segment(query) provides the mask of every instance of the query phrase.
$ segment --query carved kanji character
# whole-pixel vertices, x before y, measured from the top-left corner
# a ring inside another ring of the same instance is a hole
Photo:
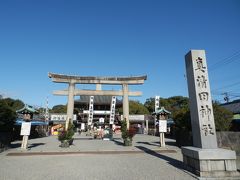
[[[198,70],[204,72],[205,72],[206,67],[203,66],[203,62],[202,58],[198,57],[196,60],[197,65],[197,69],[194,70]]]
[[[200,76],[197,76],[197,83],[198,87],[205,88],[207,87],[207,83],[206,85],[207,80],[204,75]]]
[[[209,96],[208,92],[202,92],[200,93],[199,94],[199,98],[200,100],[204,100],[207,101],[209,97]]]
[[[214,135],[214,132],[212,126],[211,128],[211,124],[203,124],[202,130],[204,131],[205,135],[205,136],[210,135]]]

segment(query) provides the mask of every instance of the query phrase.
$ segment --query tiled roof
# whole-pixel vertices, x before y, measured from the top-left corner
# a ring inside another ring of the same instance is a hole
[[[153,115],[157,114],[156,115],[164,113],[167,114],[171,114],[171,112],[166,110],[164,107],[162,107],[159,109],[155,112],[154,111]]]
[[[94,96],[94,104],[98,104],[102,105],[106,104],[109,105],[111,104],[112,96],[104,96],[96,95],[98,96]],[[75,104],[89,104],[90,98],[90,96],[85,95],[81,95],[80,98],[81,99],[75,100]],[[116,105],[117,104],[122,104],[122,101],[121,101],[117,99]]]
[[[31,106],[30,106],[26,104],[25,105],[22,109],[17,110],[16,112],[21,114],[32,113],[38,113],[38,111]]]
[[[235,101],[223,104],[221,104],[221,106],[227,109],[235,114],[236,114],[240,113],[240,100],[235,100]]]

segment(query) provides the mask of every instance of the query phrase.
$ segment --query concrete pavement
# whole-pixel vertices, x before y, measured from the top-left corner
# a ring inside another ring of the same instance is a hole
[[[69,148],[63,148],[59,147],[60,142],[53,136],[44,138],[32,139],[29,142],[30,151],[23,151],[19,148],[21,141],[12,142],[13,148],[0,154],[0,179],[3,180],[47,180],[64,179],[73,180],[77,179],[90,180],[101,180],[105,179],[116,180],[143,180],[147,179],[156,180],[160,179],[179,180],[188,180],[195,179],[194,176],[183,169],[182,157],[180,149],[174,145],[174,140],[168,139],[166,140],[167,148],[159,148],[159,138],[157,137],[144,135],[136,135],[134,138],[133,146],[129,147],[122,146],[122,140],[119,135],[114,135],[114,140],[112,141],[94,140],[88,136],[75,134],[74,145]],[[42,155],[12,156],[7,156],[8,154],[15,153],[42,153]],[[48,155],[49,151],[53,153],[58,152],[64,152],[64,155]],[[80,152],[82,152],[97,152],[90,154]],[[106,153],[108,152],[118,152],[116,153]],[[76,154],[71,154],[72,151]],[[127,153],[120,153],[124,151]]]

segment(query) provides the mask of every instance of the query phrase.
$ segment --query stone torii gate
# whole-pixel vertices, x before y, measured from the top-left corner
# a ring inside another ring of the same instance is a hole
[[[67,115],[67,119],[73,121],[74,98],[74,96],[87,95],[91,96],[100,95],[121,96],[123,96],[123,116],[126,120],[127,122],[127,126],[129,129],[129,101],[128,97],[131,96],[140,96],[143,94],[140,92],[130,92],[128,88],[128,85],[138,85],[143,84],[147,77],[146,75],[144,76],[119,77],[106,77],[84,76],[75,76],[59,74],[52,73],[48,73],[49,78],[51,78],[53,82],[60,83],[68,83],[69,87],[68,86],[68,90],[58,90],[53,92],[54,95],[59,95],[68,96]],[[83,90],[75,89],[75,84],[96,84],[97,88],[96,90]],[[118,91],[106,90],[100,90],[100,88],[99,88],[102,84],[113,85],[122,85],[122,90]]]

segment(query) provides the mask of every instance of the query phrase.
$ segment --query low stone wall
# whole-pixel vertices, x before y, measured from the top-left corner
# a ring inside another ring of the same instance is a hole
[[[221,131],[223,132],[217,132],[217,139],[218,147],[221,148],[228,149],[236,151],[237,155],[240,155],[240,132],[235,132],[227,131],[225,132]],[[182,146],[191,146],[193,145],[192,140],[192,134],[189,132],[183,131],[179,131],[175,133],[175,137],[177,146],[181,147]]]
[[[0,132],[0,152],[1,152],[9,148],[10,145],[12,140],[12,134],[9,132]]]
[[[218,147],[229,149],[236,151],[237,154],[240,155],[240,132],[225,132],[221,131],[223,132],[217,132],[217,135]]]
[[[193,146],[193,144],[192,133],[187,131],[181,130],[179,130],[174,133],[174,134],[176,141],[176,143],[178,147],[185,146]]]

